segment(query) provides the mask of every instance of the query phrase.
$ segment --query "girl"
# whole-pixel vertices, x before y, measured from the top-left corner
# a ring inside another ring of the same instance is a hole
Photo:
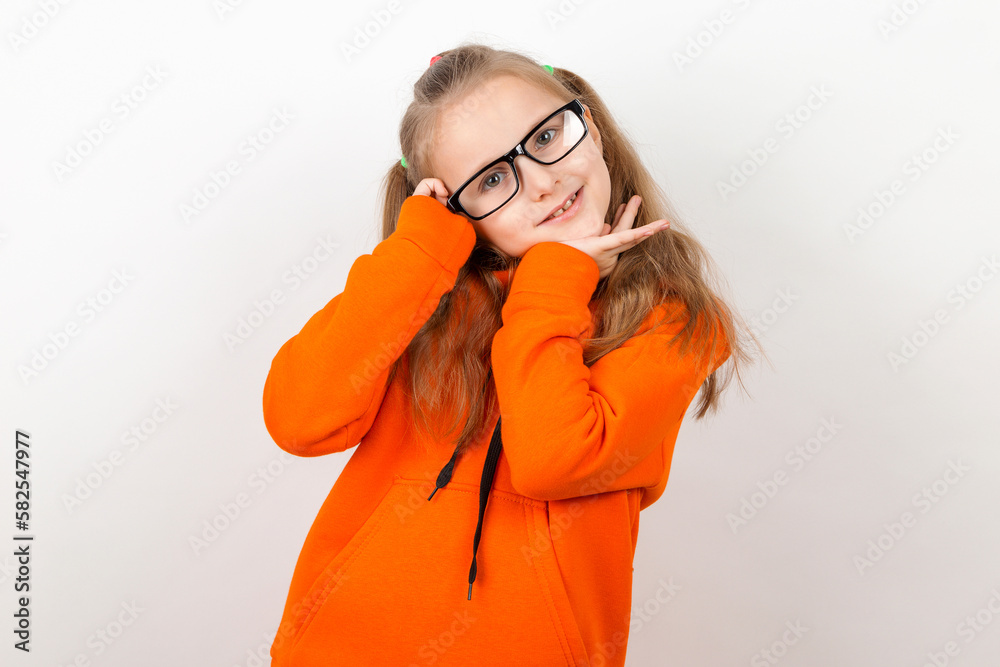
[[[593,88],[571,71],[544,67],[521,54],[468,43],[435,57],[418,82],[399,129],[403,158],[390,169],[383,190],[383,241],[353,263],[344,288],[276,353],[265,383],[262,406],[267,430],[281,449],[306,458],[344,451],[359,444],[314,520],[297,562],[271,656],[274,667],[336,665],[623,666],[630,620],[632,569],[640,512],[661,497],[680,424],[695,393],[703,391],[696,419],[714,407],[742,356],[732,312],[706,283],[707,254],[671,214],[665,198]],[[724,383],[716,369],[732,358]]]

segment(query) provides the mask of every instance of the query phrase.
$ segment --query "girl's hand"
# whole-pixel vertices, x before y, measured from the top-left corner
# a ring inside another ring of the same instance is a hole
[[[415,189],[413,194],[433,197],[439,201],[442,205],[447,205],[447,200],[450,195],[445,185],[440,179],[434,178],[425,178],[419,182]]]
[[[662,219],[637,228],[631,228],[636,213],[641,202],[641,197],[636,195],[626,204],[620,204],[614,218],[614,225],[603,224],[602,232],[598,235],[560,242],[578,249],[592,257],[597,263],[600,270],[599,278],[604,278],[610,273],[617,263],[618,254],[636,245],[649,236],[656,232],[669,227],[669,221]]]

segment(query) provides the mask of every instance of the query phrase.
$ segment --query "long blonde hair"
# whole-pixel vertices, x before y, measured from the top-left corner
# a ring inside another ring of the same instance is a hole
[[[619,255],[615,268],[599,282],[593,298],[596,306],[593,336],[583,340],[584,362],[588,367],[632,337],[651,311],[666,300],[680,299],[686,307],[688,321],[673,340],[681,339],[681,354],[687,353],[699,316],[718,323],[732,354],[728,361],[705,379],[695,418],[700,419],[710,410],[717,410],[721,392],[750,357],[737,329],[756,340],[749,328],[708,282],[715,273],[714,264],[702,245],[690,234],[595,90],[576,73],[556,67],[550,71],[523,54],[467,41],[446,52],[414,83],[414,98],[401,118],[399,138],[406,169],[396,160],[382,181],[382,241],[394,232],[402,205],[422,179],[433,176],[429,164],[436,131],[483,101],[470,93],[489,89],[489,83],[501,75],[513,75],[567,102],[577,97],[589,107],[602,141],[603,156],[611,176],[611,204],[605,222],[612,225],[616,206],[638,193],[643,200],[633,225],[637,227],[664,218],[670,221],[670,230],[654,234]],[[493,336],[502,325],[501,310],[509,289],[492,272],[506,269],[510,279],[520,259],[508,255],[480,236],[467,263],[459,271],[454,289],[443,296],[434,312],[390,369],[390,383],[404,361],[408,368],[407,390],[414,408],[414,421],[423,432],[438,437],[455,430],[463,413],[468,411],[465,425],[456,441],[462,449],[484,432],[496,395],[491,373],[490,353]],[[709,364],[722,340],[700,338],[695,341],[697,358]],[[485,297],[469,298],[472,291]],[[692,397],[700,387],[689,388]]]

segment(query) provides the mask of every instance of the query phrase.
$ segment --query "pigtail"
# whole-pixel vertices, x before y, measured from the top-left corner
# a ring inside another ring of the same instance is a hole
[[[402,206],[406,199],[414,193],[415,184],[410,183],[408,168],[403,166],[398,159],[388,171],[383,179],[379,197],[382,203],[382,239],[388,238],[395,229]]]

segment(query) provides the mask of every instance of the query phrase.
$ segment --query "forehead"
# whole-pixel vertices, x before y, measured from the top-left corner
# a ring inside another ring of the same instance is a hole
[[[534,127],[565,102],[550,93],[510,76],[501,76],[490,81],[446,109],[438,122],[435,145],[431,148],[433,156],[431,162],[437,171],[433,176],[442,180],[452,193],[468,178],[514,146]]]

